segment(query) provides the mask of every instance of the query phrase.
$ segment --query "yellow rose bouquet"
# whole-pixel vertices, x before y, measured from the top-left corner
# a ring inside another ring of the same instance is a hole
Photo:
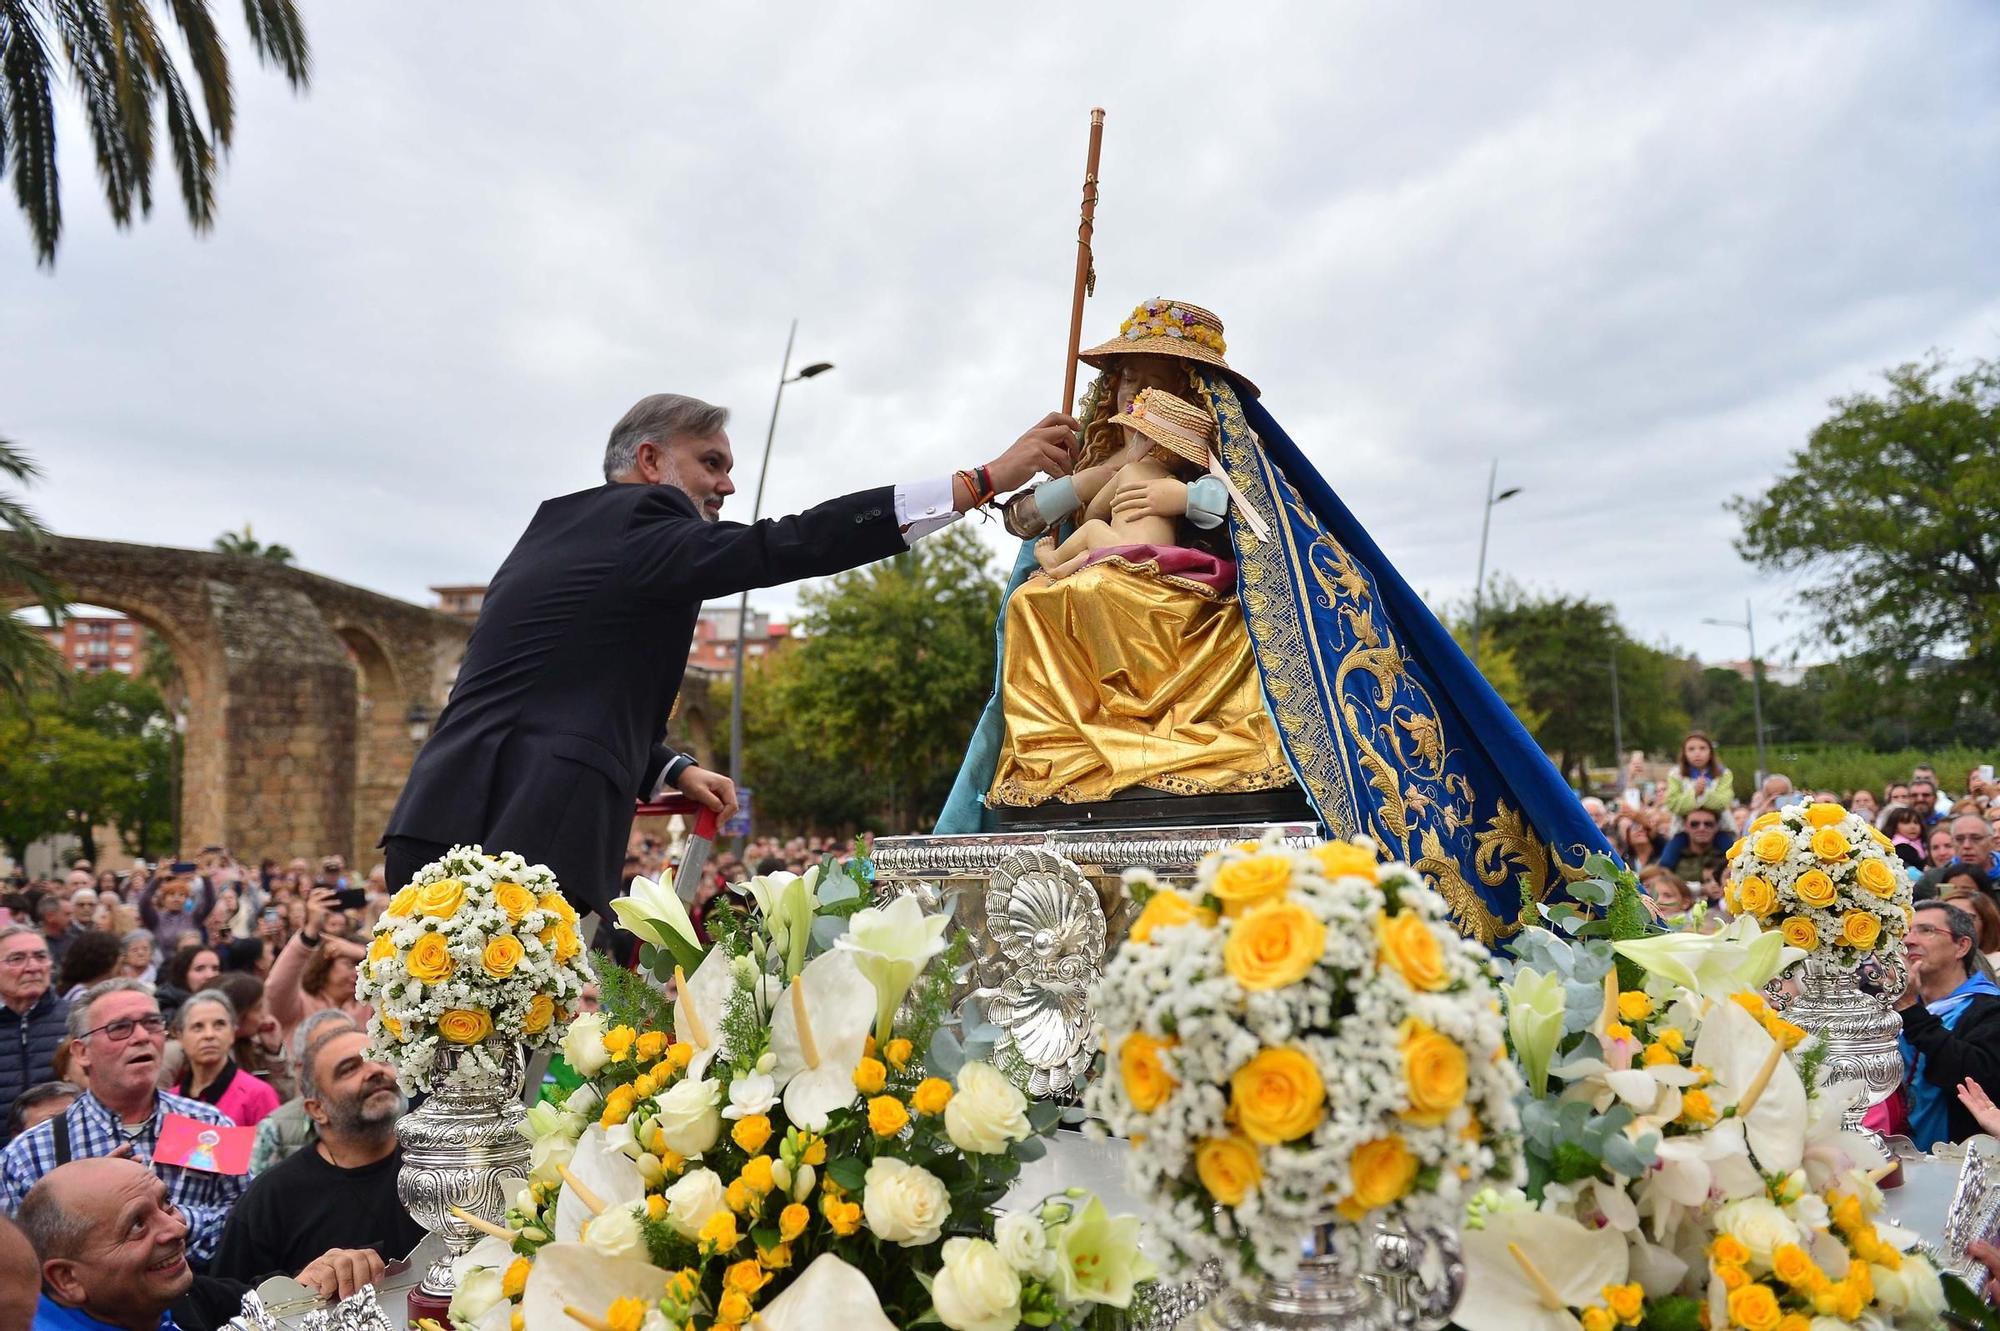
[[[1760,815],[1729,851],[1724,903],[1734,914],[1753,916],[1763,928],[1778,930],[1789,945],[1849,969],[1872,957],[1898,958],[1911,913],[1911,884],[1887,837],[1864,820],[1834,803],[1800,805]]]
[[[394,1066],[406,1091],[434,1089],[438,1049],[451,1046],[464,1051],[455,1062],[459,1078],[501,1075],[502,1059],[486,1042],[495,1036],[527,1048],[553,1047],[592,976],[578,930],[577,916],[546,866],[530,866],[517,854],[486,855],[479,847],[457,847],[424,868],[395,895],[377,925],[357,978],[356,994],[376,1007],[368,1025],[375,1055]]]
[[[1086,1107],[1133,1144],[1129,1167],[1134,1187],[1154,1201],[1165,1221],[1159,1231],[1184,1265],[1218,1261],[1227,1280],[1247,1293],[1267,1276],[1283,1277],[1298,1269],[1304,1232],[1334,1216],[1347,1222],[1340,1239],[1364,1251],[1366,1224],[1453,1228],[1473,1192],[1517,1177],[1519,1072],[1505,1057],[1502,1017],[1482,947],[1457,935],[1444,900],[1404,864],[1384,864],[1361,842],[1295,850],[1272,838],[1212,854],[1186,892],[1156,886],[1094,996],[1108,1071],[1086,1093]]]

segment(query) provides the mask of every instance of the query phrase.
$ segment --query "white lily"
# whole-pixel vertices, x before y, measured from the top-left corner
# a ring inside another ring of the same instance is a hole
[[[803,964],[817,903],[815,895],[821,867],[814,865],[803,875],[780,871],[754,878],[746,885],[758,907],[763,927],[777,952],[786,958],[786,977],[796,976]]]
[[[1735,991],[1759,989],[1807,954],[1784,943],[1780,933],[1761,930],[1753,916],[1738,916],[1726,929],[1712,935],[1683,931],[1613,942],[1613,949],[1648,971],[1705,997],[1722,998]]]
[[[820,1131],[832,1111],[852,1103],[857,1092],[853,1079],[876,1008],[876,993],[850,953],[838,949],[821,954],[807,965],[772,1012],[769,1051],[774,1061],[771,1077],[782,1087],[787,1119],[808,1131]]]
[[[668,931],[677,936],[687,947],[699,952],[702,948],[688,912],[671,886],[639,875],[633,879],[627,894],[610,902],[619,927],[658,947],[672,949]]]
[[[666,1292],[669,1273],[635,1257],[608,1257],[578,1242],[556,1242],[543,1247],[536,1255],[520,1304],[521,1325],[541,1331],[582,1331],[590,1324],[578,1321],[566,1310],[574,1308],[601,1323],[610,1305],[620,1298],[637,1298],[651,1305]]]
[[[1558,975],[1543,975],[1531,966],[1520,965],[1509,982],[1501,987],[1506,1011],[1509,1037],[1534,1095],[1545,1095],[1550,1061],[1561,1038],[1565,1012],[1564,984]]]
[[[1628,1268],[1627,1242],[1616,1230],[1587,1228],[1575,1220],[1544,1212],[1509,1212],[1490,1217],[1482,1229],[1468,1231],[1461,1237],[1468,1280],[1465,1295],[1453,1318],[1464,1331],[1576,1331],[1579,1322],[1568,1309],[1601,1302],[1603,1286],[1624,1283]]]
[[[689,1079],[700,1079],[709,1065],[724,1049],[721,1027],[735,982],[731,959],[721,947],[710,951],[691,977],[677,971],[676,997],[674,1004],[674,1033],[676,1042],[685,1042],[695,1050],[686,1074]]]
[[[1724,1000],[1712,1005],[1692,1052],[1693,1063],[1708,1068],[1715,1080],[1709,1096],[1717,1112],[1734,1104],[1758,1168],[1765,1173],[1789,1173],[1801,1164],[1807,1123],[1807,1096],[1793,1063],[1755,1017],[1734,1003]],[[1745,1113],[1743,1107],[1754,1091],[1756,1098]]]
[[[580,1138],[564,1174],[553,1234],[557,1242],[579,1242],[582,1226],[601,1208],[610,1209],[645,1201],[645,1181],[633,1160],[608,1142],[605,1128],[594,1123]],[[575,1185],[580,1184],[591,1195],[588,1202]]]
[[[875,1032],[878,1044],[886,1044],[891,1034],[894,1014],[928,961],[946,949],[943,932],[949,921],[945,915],[925,915],[913,895],[898,896],[887,908],[866,908],[853,915],[847,932],[836,941],[836,948],[850,953],[857,967],[873,987],[877,997]]]
[[[833,1253],[821,1254],[780,1294],[758,1312],[757,1319],[764,1331],[820,1331],[835,1326],[844,1331],[896,1331],[895,1325],[886,1317],[868,1277]]]

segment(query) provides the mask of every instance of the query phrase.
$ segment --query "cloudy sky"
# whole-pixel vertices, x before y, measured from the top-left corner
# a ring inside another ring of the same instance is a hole
[[[1091,341],[1108,335],[1137,300],[1161,293],[1211,306],[1227,321],[1231,357],[1412,582],[1439,603],[1470,594],[1489,461],[1523,494],[1495,512],[1490,567],[1530,584],[1613,600],[1633,632],[1718,658],[1741,654],[1741,635],[1700,624],[1753,598],[1773,640],[1795,632],[1782,583],[1757,577],[1735,556],[1725,498],[1765,485],[1838,395],[1929,349],[1992,356],[2000,329],[2000,15],[1987,3],[1090,6],[768,5],[457,6],[306,0],[315,79],[297,98],[237,42],[240,119],[213,235],[192,237],[171,198],[130,234],[107,222],[76,117],[64,124],[67,227],[55,272],[37,269],[19,216],[0,218],[0,432],[29,447],[49,474],[33,497],[50,526],[68,534],[195,546],[247,521],[314,570],[403,597],[490,575],[541,498],[593,485],[607,428],[639,394],[678,389],[734,406],[739,472],[753,476],[789,318],[800,318],[799,356],[838,368],[787,393],[765,511],[986,460],[1057,401],[1087,109],[1108,107]]]

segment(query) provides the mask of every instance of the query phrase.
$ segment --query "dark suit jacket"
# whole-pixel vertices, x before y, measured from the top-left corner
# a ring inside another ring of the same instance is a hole
[[[1970,1111],[1957,1098],[1957,1086],[1967,1077],[1978,1083],[1991,1096],[2000,1096],[2000,998],[1987,993],[1973,996],[1954,1029],[1950,1029],[1920,1001],[1901,1012],[1904,1036],[1924,1059],[1924,1078],[1944,1093],[1948,1110],[1951,1140],[1956,1143],[1982,1131]]]
[[[889,487],[830,500],[793,517],[742,524],[704,521],[689,496],[666,485],[609,484],[544,502],[490,584],[451,697],[414,765],[385,834],[513,851],[554,871],[573,904],[603,911],[615,890],[637,798],[648,792],[671,754],[660,743],[682,679],[701,602],[856,567],[905,550]]]

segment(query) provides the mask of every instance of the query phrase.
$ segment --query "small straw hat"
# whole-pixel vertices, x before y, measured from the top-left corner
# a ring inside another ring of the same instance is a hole
[[[1138,354],[1166,355],[1197,361],[1226,372],[1250,397],[1260,395],[1254,383],[1227,365],[1222,323],[1214,313],[1187,303],[1158,298],[1142,303],[1121,326],[1119,337],[1079,352],[1079,360],[1099,369],[1111,369],[1116,356]]]
[[[1216,425],[1208,412],[1162,390],[1147,387],[1137,395],[1127,414],[1115,418],[1117,423],[1139,433],[1170,452],[1199,467],[1206,468],[1210,465],[1209,451]]]

